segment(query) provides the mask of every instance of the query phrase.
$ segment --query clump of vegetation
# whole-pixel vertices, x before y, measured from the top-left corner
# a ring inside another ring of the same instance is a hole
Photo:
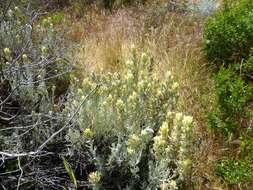
[[[242,187],[252,186],[253,180],[253,174],[252,176],[253,170],[252,164],[253,158],[253,143],[252,138],[253,137],[250,136],[243,138],[241,136],[240,141],[239,153],[237,157],[238,158],[224,158],[217,166],[216,170],[216,174],[222,178],[222,180],[232,186],[239,184],[241,184],[241,188]]]
[[[219,130],[225,134],[229,135],[228,134],[234,131],[240,127],[240,123],[243,118],[247,117],[247,113],[246,108],[248,102],[251,96],[252,88],[247,85],[244,80],[239,77],[233,69],[228,69],[221,67],[220,71],[216,74],[215,81],[215,87],[217,103],[215,111],[209,115],[209,125],[211,128]]]
[[[241,64],[237,64],[236,63],[235,68],[238,74],[239,72],[246,80],[251,81],[253,78],[253,49],[252,49],[248,59],[243,61]]]
[[[223,163],[218,164],[216,172],[220,176],[230,184],[232,185],[244,182],[251,182],[253,181],[252,168],[250,168],[249,162],[243,161],[229,160],[225,160],[221,162]]]
[[[67,91],[69,82],[69,73],[72,69],[69,64],[65,56],[65,52],[62,47],[61,38],[55,32],[50,19],[44,19],[40,25],[35,24],[41,13],[31,10],[30,4],[23,3],[17,6],[11,2],[5,1],[0,10],[0,93],[0,148],[3,161],[0,169],[1,173],[9,173],[8,178],[4,175],[0,175],[1,184],[1,188],[16,188],[32,186],[40,187],[44,187],[51,183],[43,182],[42,178],[46,179],[50,175],[57,175],[59,171],[52,169],[57,166],[47,160],[57,160],[58,158],[47,153],[52,152],[57,154],[53,147],[62,139],[54,140],[52,136],[64,122],[61,112],[61,105],[64,101],[64,96]],[[40,172],[35,167],[43,169],[52,168],[47,171]],[[20,175],[18,182],[16,177],[18,172]],[[41,156],[39,160],[35,160],[36,156]],[[48,146],[52,142],[54,146]],[[57,181],[61,183],[63,179]]]
[[[250,50],[253,46],[253,32],[252,34],[253,26],[253,0],[239,0],[234,2],[226,1],[225,2],[224,8],[217,12],[213,17],[209,18],[205,25],[204,30],[204,49],[208,59],[219,64],[223,62],[229,63],[233,62],[237,62],[249,57]]]
[[[147,0],[21,0],[2,0],[0,5],[0,153],[2,162],[0,166],[0,188],[6,189],[148,189],[174,190],[195,188],[200,189],[251,189],[253,181],[253,155],[252,126],[253,120],[251,86],[253,70],[252,41],[252,0],[216,0],[158,0],[154,2]],[[203,52],[207,55],[208,61],[217,63],[213,82],[208,67],[204,66]],[[201,42],[203,20],[212,13],[204,26],[204,52]],[[67,58],[74,51],[71,62],[76,59],[79,63],[72,66]],[[57,32],[68,30],[65,36]],[[210,134],[206,125],[213,129]],[[217,8],[222,8],[216,13],[212,14]],[[134,43],[137,48],[129,46]],[[206,119],[206,114],[212,110]],[[32,10],[39,8],[39,12]]]
[[[220,132],[228,137],[229,144],[227,145],[230,151],[236,151],[240,154],[235,155],[231,152],[227,154],[223,158],[220,163],[217,163],[216,174],[222,178],[222,180],[230,185],[236,185],[240,184],[247,187],[247,184],[252,183],[253,177],[251,174],[253,169],[251,165],[253,160],[251,159],[253,151],[250,141],[252,133],[250,121],[250,117],[249,110],[248,106],[250,102],[252,91],[251,86],[244,81],[232,67],[227,68],[221,67],[219,71],[215,77],[215,82],[216,104],[215,110],[208,115],[208,126],[216,132]],[[234,146],[230,145],[234,144]]]
[[[228,184],[229,188],[238,187],[240,188],[245,187],[252,186],[253,177],[251,174],[253,170],[252,165],[252,128],[251,117],[252,89],[251,85],[252,75],[252,58],[251,49],[253,45],[252,20],[253,0],[239,0],[237,1],[225,1],[223,8],[206,22],[204,30],[204,49],[208,59],[213,62],[217,63],[219,71],[214,77],[215,83],[216,105],[213,112],[209,113],[208,120],[209,127],[224,134],[229,137],[221,142],[225,144],[229,151],[219,163],[217,163],[216,174],[222,178],[222,181]],[[231,65],[227,64],[234,63]]]
[[[90,174],[85,178],[93,189],[99,188],[104,189],[111,188],[116,189],[120,188],[137,189],[180,189],[188,180],[188,175],[191,170],[191,152],[190,152],[193,121],[192,117],[184,115],[176,110],[177,106],[177,92],[179,83],[175,82],[171,73],[168,71],[163,81],[153,72],[152,63],[147,53],[143,53],[139,59],[135,48],[133,48],[131,59],[124,64],[120,72],[112,74],[108,73],[95,75],[84,79],[80,88],[76,90],[76,85],[73,86],[73,91],[78,95],[71,98],[65,108],[66,112],[73,112],[82,101],[83,104],[75,123],[76,127],[69,130],[67,138],[72,144],[73,151],[81,155],[87,155],[85,172]]]

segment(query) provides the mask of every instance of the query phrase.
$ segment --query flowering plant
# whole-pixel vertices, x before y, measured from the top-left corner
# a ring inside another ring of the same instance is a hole
[[[162,81],[153,70],[152,62],[150,58],[146,53],[142,53],[140,57],[133,46],[130,59],[122,66],[122,70],[117,73],[106,73],[94,74],[85,78],[82,83],[81,88],[77,88],[74,81],[72,90],[77,94],[69,98],[69,102],[65,109],[66,113],[71,112],[76,109],[83,100],[85,100],[76,120],[75,121],[76,129],[70,129],[67,139],[72,143],[74,149],[80,154],[85,155],[89,158],[87,165],[92,168],[89,181],[93,181],[90,186],[94,187],[98,185],[103,189],[107,187],[113,188],[142,189],[177,189],[183,184],[191,167],[190,155],[191,135],[193,122],[192,117],[186,116],[176,111],[179,84],[174,81],[172,74],[168,71]],[[99,172],[99,180],[92,180],[97,173],[93,172]],[[92,92],[92,94],[88,99],[84,99]],[[94,185],[94,181],[98,183]]]
[[[50,19],[46,17],[41,24],[38,18],[43,14],[34,10],[30,3],[4,0],[0,5],[0,154],[2,161],[0,166],[1,174],[6,173],[8,177],[0,174],[1,188],[19,189],[36,188],[48,189],[48,186],[57,186],[66,180],[60,177],[52,183],[50,176],[56,176],[59,170],[54,170],[55,166],[63,168],[62,161],[58,155],[60,147],[65,150],[56,144],[66,139],[61,137],[56,140],[53,138],[61,126],[64,121],[61,113],[60,108],[64,101],[63,97],[66,93],[68,86],[68,74],[72,69],[68,61],[59,36],[55,32]],[[49,156],[47,152],[54,152],[54,155]],[[16,176],[21,171],[18,182]],[[53,159],[59,160],[52,164]],[[49,141],[53,146],[47,146]],[[64,85],[64,91],[60,88]],[[58,146],[58,150],[54,149]]]

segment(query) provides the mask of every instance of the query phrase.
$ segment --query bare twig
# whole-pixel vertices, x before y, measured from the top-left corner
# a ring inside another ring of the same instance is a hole
[[[20,184],[22,177],[23,173],[23,169],[22,169],[20,161],[20,157],[17,158],[18,162],[18,166],[20,170],[21,173],[20,174],[18,181],[17,190],[19,190]]]
[[[51,135],[45,142],[40,145],[36,151],[27,152],[19,153],[11,153],[0,151],[0,154],[3,156],[15,158],[16,157],[32,156],[37,154],[41,152],[42,150],[51,140],[65,129],[70,126],[71,125],[69,125],[74,118],[78,113],[80,110],[82,106],[85,102],[97,89],[100,85],[98,83],[94,89],[90,91],[90,93],[86,95],[86,96],[80,104],[76,110],[71,117],[63,127]]]
[[[80,110],[85,101],[95,92],[100,85],[96,85],[96,87],[87,95],[86,96],[81,103],[74,113],[66,124],[61,129],[56,132],[41,145],[38,149],[38,151],[42,150],[46,145],[48,142],[52,140],[52,139],[66,128],[67,128],[69,124],[77,114]]]

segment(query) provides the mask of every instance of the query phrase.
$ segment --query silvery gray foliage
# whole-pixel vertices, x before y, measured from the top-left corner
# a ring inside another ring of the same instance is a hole
[[[2,2],[0,9],[0,144],[0,154],[1,158],[0,165],[0,189],[4,189],[8,188],[27,189],[28,185],[34,187],[48,187],[53,186],[57,188],[61,187],[65,179],[57,176],[65,172],[61,165],[52,163],[57,160],[61,164],[61,161],[58,155],[65,149],[64,145],[65,137],[56,133],[63,126],[71,125],[70,123],[65,124],[64,115],[61,110],[65,100],[64,94],[58,94],[59,88],[59,83],[67,84],[67,75],[72,70],[65,56],[65,50],[62,46],[62,36],[57,34],[54,29],[50,19],[44,19],[40,26],[35,24],[40,16],[45,15],[44,13],[33,11],[29,2],[23,6],[17,6],[16,1],[10,0],[6,0]]]
[[[191,166],[191,146],[193,118],[177,112],[178,87],[180,85],[174,81],[173,75],[169,71],[165,74],[164,79],[159,78],[156,72],[152,72],[153,68],[150,56],[143,52],[140,57],[135,47],[131,48],[131,57],[122,66],[122,71],[115,73],[97,73],[84,78],[80,86],[74,80],[71,87],[73,95],[69,97],[65,107],[65,112],[72,112],[77,109],[79,105],[87,96],[92,91],[94,92],[90,97],[82,106],[74,122],[76,127],[73,131],[72,128],[67,135],[67,139],[71,144],[72,152],[77,152],[82,155],[86,155],[88,159],[84,161],[87,166],[83,172],[89,174],[81,179],[94,190],[101,189],[161,189],[176,190],[183,186],[187,179]]]

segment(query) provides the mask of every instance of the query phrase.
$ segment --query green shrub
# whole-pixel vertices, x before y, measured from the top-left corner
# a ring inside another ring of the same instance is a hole
[[[245,113],[245,107],[248,100],[251,95],[250,87],[231,69],[225,69],[223,66],[218,73],[215,78],[215,90],[216,92],[219,109],[220,110],[228,116],[243,116]]]
[[[250,161],[253,168],[252,161],[253,163],[253,144],[252,131],[249,131],[249,134],[251,134],[251,136],[247,137],[241,139],[240,147],[240,151],[241,155],[244,159],[249,161],[249,163]],[[251,129],[252,127],[252,122],[251,124]]]
[[[186,180],[190,171],[191,165],[190,147],[191,145],[192,117],[176,112],[178,83],[174,82],[173,77],[168,71],[164,80],[159,79],[157,75],[152,71],[152,65],[149,57],[144,52],[139,60],[135,49],[133,49],[131,59],[125,64],[120,72],[112,74],[108,73],[93,75],[84,79],[82,84],[82,88],[77,89],[73,83],[73,99],[69,98],[69,103],[64,110],[67,112],[73,112],[83,101],[83,104],[75,123],[77,128],[70,129],[67,139],[72,143],[73,152],[78,152],[82,155],[86,155],[86,167],[82,173],[89,173],[89,175],[80,179],[89,181],[90,186],[94,189],[159,189],[178,189]]]
[[[253,0],[239,0],[231,6],[227,6],[216,13],[213,17],[209,18],[205,24],[204,29],[204,49],[208,59],[217,63],[227,62],[227,63],[240,61],[245,58],[248,58],[250,50],[253,46]]]
[[[240,185],[243,189],[243,187],[252,186],[253,180],[253,146],[252,131],[249,131],[242,136],[246,136],[244,137],[240,137],[239,139],[240,145],[238,153],[236,157],[237,158],[232,159],[232,158],[222,160],[217,166],[216,169],[216,174],[229,184],[232,185],[236,185],[240,184]]]
[[[217,175],[221,177],[230,184],[238,184],[244,182],[252,182],[253,180],[253,174],[252,176],[253,171],[251,167],[250,169],[250,165],[249,162],[244,161],[228,160],[224,160],[218,165],[216,169]]]
[[[247,82],[248,81],[253,79],[253,51],[251,51],[249,58],[241,63],[242,64],[237,64],[235,65],[236,71],[242,75],[243,75]]]
[[[216,74],[215,79],[216,108],[214,112],[210,113],[208,117],[209,123],[209,127],[220,130],[227,134],[235,129],[240,126],[239,120],[247,115],[246,110],[247,103],[251,95],[252,88],[243,81],[232,68],[227,68],[221,67],[220,71]]]
[[[252,132],[248,131],[248,134],[243,134],[247,137],[240,137],[240,141],[239,154],[237,154],[237,158],[236,159],[232,159],[224,160],[218,164],[216,169],[217,175],[221,177],[230,184],[234,184],[235,185],[239,184],[248,186],[252,186],[253,180],[253,145]]]

